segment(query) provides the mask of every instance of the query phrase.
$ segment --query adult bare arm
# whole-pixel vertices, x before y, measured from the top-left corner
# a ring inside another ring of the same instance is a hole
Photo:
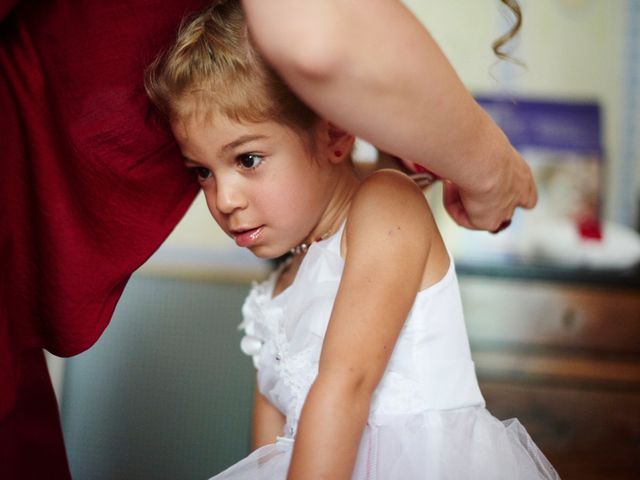
[[[294,0],[243,0],[252,36],[267,59],[301,97],[320,114],[384,150],[407,160],[423,165],[454,184],[447,187],[445,201],[448,211],[458,223],[469,228],[494,230],[519,207],[532,208],[536,202],[536,189],[529,169],[503,133],[473,99],[436,43],[421,23],[397,0],[312,0],[301,2]]]

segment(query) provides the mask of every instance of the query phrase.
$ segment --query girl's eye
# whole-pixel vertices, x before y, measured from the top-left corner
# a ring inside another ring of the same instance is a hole
[[[206,180],[211,177],[212,174],[210,170],[204,167],[191,167],[190,169],[197,177],[199,181],[202,181]]]
[[[254,169],[258,167],[262,163],[264,159],[262,156],[255,154],[245,154],[237,156],[238,163],[245,169]]]

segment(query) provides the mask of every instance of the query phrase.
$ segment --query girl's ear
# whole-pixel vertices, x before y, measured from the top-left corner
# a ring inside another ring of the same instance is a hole
[[[355,139],[353,135],[328,121],[326,125],[328,136],[328,157],[330,162],[335,163],[339,163],[346,159],[350,158],[350,154],[354,144]]]

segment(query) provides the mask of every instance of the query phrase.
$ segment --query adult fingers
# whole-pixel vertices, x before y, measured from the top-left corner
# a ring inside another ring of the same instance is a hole
[[[466,228],[474,230],[483,230],[492,232],[497,230],[503,225],[505,221],[510,220],[513,214],[514,205],[501,205],[496,203],[495,197],[475,194],[462,190],[456,185],[449,182],[444,182],[443,199],[446,210],[455,222]]]
[[[518,177],[519,181],[515,183],[514,187],[519,193],[519,197],[516,203],[516,207],[521,207],[527,209],[533,209],[537,203],[538,197],[537,189],[533,175],[529,166],[522,160],[518,165],[520,171]]]
[[[457,186],[450,182],[445,181],[443,184],[443,201],[446,211],[457,224],[468,229],[476,229],[470,219],[460,196],[460,192]]]

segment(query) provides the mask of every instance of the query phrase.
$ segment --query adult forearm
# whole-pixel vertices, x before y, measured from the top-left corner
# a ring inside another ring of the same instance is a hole
[[[425,166],[462,187],[471,190],[485,190],[490,188],[496,170],[511,160],[513,153],[504,135],[479,107],[470,95],[438,46],[424,27],[398,0],[369,0],[365,2],[352,0],[269,0],[244,0],[252,35],[267,58],[301,97],[322,115],[389,152]]]
[[[300,419],[288,480],[310,480],[331,478],[333,480],[347,480],[351,478],[363,429],[366,423],[369,411],[370,394],[349,384],[331,385],[316,381],[308,395]]]

